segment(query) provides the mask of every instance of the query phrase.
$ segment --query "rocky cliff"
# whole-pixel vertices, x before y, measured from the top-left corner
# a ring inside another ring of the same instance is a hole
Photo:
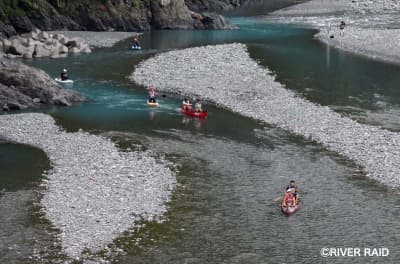
[[[0,51],[0,112],[2,111],[22,109],[39,107],[45,105],[57,105],[68,106],[75,102],[80,102],[85,100],[84,97],[71,90],[65,89],[47,75],[45,72],[26,65],[21,62],[4,58],[3,54]]]
[[[8,37],[20,33],[30,32],[36,27],[42,30],[56,30],[60,29],[104,31],[110,30],[125,31],[146,31],[152,28],[161,29],[228,29],[232,27],[222,16],[215,14],[203,14],[194,12],[188,7],[192,7],[198,10],[205,11],[209,7],[221,6],[221,8],[233,7],[236,0],[201,0],[198,4],[198,0],[154,0],[103,0],[99,1],[89,0],[0,0],[0,38]],[[202,8],[197,8],[200,4]]]

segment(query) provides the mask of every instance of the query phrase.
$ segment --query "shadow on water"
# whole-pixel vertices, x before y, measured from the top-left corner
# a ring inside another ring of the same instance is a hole
[[[5,191],[10,192],[25,189],[30,189],[35,186],[41,181],[43,172],[48,170],[50,166],[49,160],[43,151],[29,146],[0,142],[0,166],[1,170],[0,177],[0,191]]]

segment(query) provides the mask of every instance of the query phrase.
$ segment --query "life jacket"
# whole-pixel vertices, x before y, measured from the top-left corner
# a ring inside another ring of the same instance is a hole
[[[292,203],[294,198],[293,194],[291,193],[289,193],[289,194],[285,196],[285,202],[288,203]]]
[[[150,99],[151,98],[155,98],[156,96],[156,92],[154,91],[150,91],[149,94]]]

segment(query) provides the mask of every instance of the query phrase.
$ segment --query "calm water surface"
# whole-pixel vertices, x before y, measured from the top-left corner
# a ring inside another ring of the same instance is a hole
[[[44,59],[31,62],[55,77],[62,68],[67,68],[75,83],[71,88],[83,93],[91,100],[87,103],[67,108],[51,108],[42,110],[52,115],[60,125],[69,131],[81,129],[110,137],[123,148],[139,145],[178,164],[177,178],[179,185],[175,191],[164,224],[145,223],[143,228],[135,229],[114,242],[128,253],[111,256],[114,263],[392,263],[399,263],[398,238],[400,227],[399,193],[366,178],[355,164],[315,144],[281,130],[213,106],[208,106],[209,118],[203,121],[187,118],[178,113],[181,98],[168,94],[160,98],[161,108],[149,109],[145,104],[145,89],[129,82],[127,77],[140,61],[162,51],[208,44],[239,42],[247,43],[251,56],[272,70],[280,82],[311,101],[330,106],[340,112],[362,121],[398,130],[400,123],[394,117],[400,103],[398,66],[379,63],[328,48],[312,39],[314,31],[290,26],[271,24],[252,18],[233,18],[233,22],[242,28],[236,31],[157,31],[143,35],[143,52],[131,52],[127,40],[109,49],[97,49],[93,54],[56,60]],[[44,156],[28,152],[20,145],[0,144],[0,157],[8,157],[0,160],[0,168],[11,171],[2,175],[0,203],[2,215],[16,214],[23,224],[7,220],[9,224],[0,226],[2,263],[61,262],[65,259],[49,233],[51,225],[37,215],[38,208],[25,206],[40,198],[20,194],[21,190],[35,191],[41,179],[40,175],[48,161]],[[388,247],[391,255],[386,258],[321,258],[320,247]],[[301,189],[303,208],[290,218],[283,216],[274,201],[290,179],[297,179]],[[12,198],[19,195],[26,205],[16,206],[3,200],[20,200]],[[20,170],[20,163],[40,169]],[[14,229],[25,236],[24,240],[8,231]],[[33,248],[41,258],[29,260]]]

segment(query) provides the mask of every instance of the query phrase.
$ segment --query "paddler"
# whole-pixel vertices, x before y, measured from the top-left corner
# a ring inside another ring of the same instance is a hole
[[[188,97],[185,97],[182,103],[182,106],[183,110],[187,111],[191,111],[192,107],[192,106]]]
[[[297,184],[296,184],[295,180],[291,180],[289,184],[286,188],[286,191],[290,189],[291,191],[292,189],[292,193],[295,198],[296,205],[299,201],[299,197]]]
[[[140,48],[139,37],[138,36],[134,36],[133,41],[133,47],[136,48]]]
[[[149,100],[147,100],[151,103],[156,103],[157,91],[156,93],[155,88],[154,86],[150,86],[148,96],[149,96]]]
[[[68,76],[66,68],[65,70],[64,68],[60,75],[61,80],[64,81],[68,80]]]
[[[195,108],[195,112],[202,112],[202,107],[201,102],[199,99],[196,101]]]
[[[293,194],[293,190],[289,188],[286,192],[282,202],[282,207],[295,206],[296,202],[295,197]]]

